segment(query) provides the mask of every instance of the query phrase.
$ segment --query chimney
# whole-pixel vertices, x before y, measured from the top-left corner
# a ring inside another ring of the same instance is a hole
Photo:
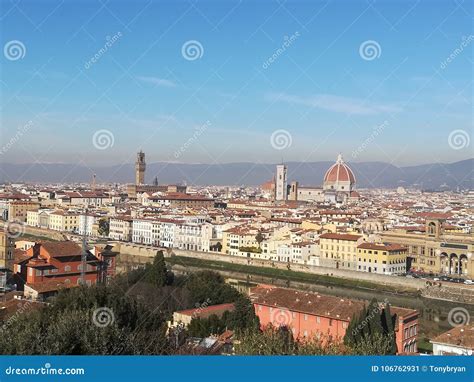
[[[33,247],[33,258],[38,258],[40,253],[41,245],[42,244],[38,242],[37,241]]]

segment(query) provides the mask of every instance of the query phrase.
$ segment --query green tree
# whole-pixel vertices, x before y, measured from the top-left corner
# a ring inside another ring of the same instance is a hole
[[[246,329],[237,333],[234,343],[235,353],[239,355],[334,355],[347,354],[349,350],[338,340],[336,340],[329,336],[313,337],[298,341],[295,340],[290,329],[286,327],[276,328],[270,325],[262,331],[255,331],[250,329]]]
[[[397,352],[396,336],[395,329],[396,315],[392,315],[390,309],[390,303],[386,303],[382,313],[382,324],[384,331],[385,336],[389,337],[390,347],[390,354],[396,354]]]
[[[255,237],[255,239],[257,242],[259,246],[259,248],[261,248],[261,244],[264,240],[265,239],[262,233],[259,231]]]
[[[8,330],[4,330],[0,340],[0,354],[68,354],[72,355],[87,354],[166,354],[168,350],[165,334],[165,317],[159,312],[149,309],[123,294],[122,290],[101,286],[87,287],[84,286],[61,291],[56,298],[39,310],[33,310],[22,314],[9,324]]]
[[[235,353],[239,355],[292,355],[296,354],[296,345],[291,332],[286,328],[275,328],[271,326],[267,326],[262,333],[251,329],[245,329],[237,334],[237,339],[234,344]]]
[[[250,300],[247,296],[241,294],[234,302],[234,311],[230,312],[227,317],[227,325],[230,329],[235,330],[243,329],[258,330],[260,326],[259,319],[255,312],[254,306]]]
[[[101,218],[99,221],[98,231],[97,231],[99,235],[104,236],[108,236],[109,234],[109,228],[110,228],[109,224],[109,220],[106,218]]]
[[[344,344],[350,348],[356,354],[368,354],[366,355],[377,354],[381,355],[390,354],[396,354],[396,347],[394,325],[395,318],[390,314],[390,308],[387,303],[383,309],[376,299],[372,299],[367,307],[365,307],[358,316],[353,317],[346,331],[344,338]]]
[[[168,274],[164,257],[163,251],[158,251],[154,258],[153,263],[146,266],[145,281],[157,287],[161,287],[167,284]]]
[[[240,293],[233,287],[225,283],[225,281],[221,275],[212,271],[202,271],[193,273],[184,281],[184,287],[189,293],[193,305],[211,304],[214,305],[234,302],[239,297]]]

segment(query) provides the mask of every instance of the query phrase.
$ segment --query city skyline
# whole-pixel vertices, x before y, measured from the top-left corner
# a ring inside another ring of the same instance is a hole
[[[205,3],[120,3],[44,4],[40,7],[27,1],[20,3],[3,3],[2,115],[0,163],[80,163],[90,166],[132,163],[137,150],[147,151],[147,162],[212,163],[256,162],[260,163],[333,161],[340,151],[348,162],[380,161],[400,166],[442,162],[449,163],[472,158],[472,79],[467,75],[472,65],[471,9],[461,3],[451,2],[394,4],[362,1],[354,3],[270,3],[228,2],[207,8]]]

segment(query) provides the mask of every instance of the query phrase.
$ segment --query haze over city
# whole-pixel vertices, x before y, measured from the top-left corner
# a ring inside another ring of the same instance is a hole
[[[1,150],[0,161],[12,163],[83,163],[89,166],[133,163],[134,152],[144,149],[150,162],[217,163],[242,162],[275,163],[282,161],[332,161],[340,151],[349,162],[380,161],[400,166],[442,162],[447,163],[472,158],[472,77],[472,29],[468,6],[460,2],[342,2],[277,2],[265,4],[254,2],[222,2],[211,5],[197,2],[102,2],[86,1],[60,8],[53,2],[15,4],[5,1],[2,5],[3,40],[21,42],[19,58],[3,59],[1,122],[2,142],[8,142],[24,129],[21,141]],[[97,150],[93,143],[94,134],[106,129],[110,141],[106,150]],[[276,150],[271,137],[284,139]]]

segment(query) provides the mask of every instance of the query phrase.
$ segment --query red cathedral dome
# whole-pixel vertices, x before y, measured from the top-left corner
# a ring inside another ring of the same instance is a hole
[[[352,171],[345,163],[342,158],[342,154],[339,154],[336,163],[329,168],[326,173],[324,177],[324,182],[345,182],[350,181],[350,183],[355,183],[355,177]]]

